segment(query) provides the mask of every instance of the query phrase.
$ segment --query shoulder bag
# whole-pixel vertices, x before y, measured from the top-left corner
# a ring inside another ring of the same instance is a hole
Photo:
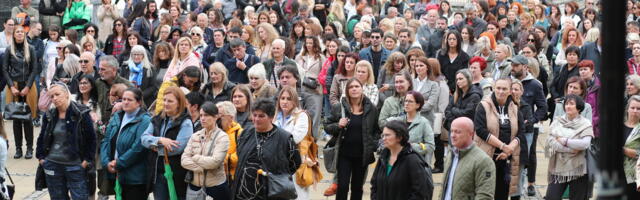
[[[20,100],[25,98],[17,97],[13,97],[18,99],[16,101],[9,103],[5,106],[4,113],[4,119],[11,120],[29,120],[31,119],[31,115],[30,108],[26,101]]]
[[[205,200],[207,196],[206,192],[206,181],[207,171],[206,169],[202,171],[204,171],[204,175],[202,187],[201,186],[199,190],[192,190],[190,186],[188,185],[187,186],[186,199],[189,200]],[[211,155],[215,142],[215,140],[221,131],[220,129],[217,129],[215,134],[212,139],[212,143],[206,155]],[[187,182],[187,184],[190,184],[193,179],[194,175],[193,171],[187,170],[187,174],[185,176],[185,182]]]
[[[266,185],[267,189],[267,197],[270,199],[297,199],[297,194],[295,188],[295,184],[292,179],[292,176],[286,173],[280,174],[276,174],[269,172],[262,161],[262,150],[257,137],[258,133],[254,131],[254,136],[258,149],[258,155],[261,162],[263,170],[268,172],[266,174],[267,181]]]
[[[338,135],[333,137],[323,148],[324,162],[325,167],[328,173],[337,173],[337,163],[341,140],[343,129],[338,133]],[[340,104],[341,112],[341,118],[347,117],[346,116],[344,106],[343,107],[341,102]],[[341,101],[343,97],[341,97],[340,100]]]
[[[15,193],[15,184],[10,175],[10,174],[5,166],[5,171],[7,176],[11,183],[12,184],[6,184],[6,179],[5,181],[4,177],[0,177],[0,178],[2,182],[0,183],[1,189],[0,194],[1,192],[0,198],[4,199],[5,200],[12,200]]]
[[[319,182],[323,177],[321,172],[317,163],[317,159],[318,147],[312,135],[312,130],[311,132],[312,124],[311,115],[305,112],[303,113],[308,115],[308,121],[309,125],[307,134],[303,140],[298,144],[298,148],[300,152],[303,164],[297,169],[295,174],[296,184],[302,187],[307,187],[311,185]],[[307,158],[311,159],[311,160],[317,164],[311,166],[304,164]]]

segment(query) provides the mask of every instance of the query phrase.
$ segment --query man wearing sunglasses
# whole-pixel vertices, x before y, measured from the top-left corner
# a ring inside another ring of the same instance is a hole
[[[382,47],[382,40],[383,32],[380,28],[376,28],[371,31],[371,46],[361,50],[359,53],[360,60],[367,60],[372,64],[375,77],[377,81],[377,75],[381,65],[383,65],[387,58],[391,52],[388,50]]]
[[[86,73],[86,75],[90,75],[94,77],[94,79],[99,76],[96,69],[95,68],[95,56],[93,53],[89,52],[83,52],[80,57],[79,64],[80,62],[80,72],[79,72],[74,75],[69,83],[69,89],[72,94],[78,94],[79,90],[79,86],[80,78],[84,76]]]

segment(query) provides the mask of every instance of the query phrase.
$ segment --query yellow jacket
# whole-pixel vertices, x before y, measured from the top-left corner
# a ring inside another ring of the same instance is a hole
[[[243,129],[236,121],[232,122],[232,127],[224,131],[228,134],[229,140],[229,146],[225,160],[225,167],[227,174],[228,178],[229,176],[232,181],[234,178],[235,172],[237,165],[238,161],[237,148],[237,138],[239,138],[241,133],[242,133]]]
[[[176,75],[169,80],[162,83],[159,89],[155,103],[155,109],[154,116],[160,114],[163,110],[163,102],[164,92],[166,89],[167,88],[171,86],[178,86],[178,79]]]

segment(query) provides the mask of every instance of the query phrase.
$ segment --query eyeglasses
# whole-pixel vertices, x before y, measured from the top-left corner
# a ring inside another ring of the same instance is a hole
[[[80,63],[85,64],[89,63],[89,60],[83,59],[79,61]]]
[[[199,33],[191,33],[192,36],[201,36],[201,34]]]
[[[94,30],[88,30],[85,32],[90,33],[94,33],[96,31]]]
[[[64,48],[62,47],[56,47],[57,50],[62,50]]]
[[[535,42],[535,39],[529,39],[526,41],[531,42]]]
[[[383,37],[380,36],[370,36],[371,39],[379,39]]]
[[[114,25],[116,26],[122,26],[123,24],[118,23],[116,24]]]

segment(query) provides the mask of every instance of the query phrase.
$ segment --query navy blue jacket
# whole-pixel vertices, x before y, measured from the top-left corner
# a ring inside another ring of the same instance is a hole
[[[65,120],[66,122],[67,137],[64,152],[70,155],[72,160],[78,158],[81,160],[89,162],[93,162],[96,150],[96,139],[95,131],[93,127],[93,121],[89,113],[90,109],[85,106],[75,102],[71,102],[66,112]],[[53,130],[58,120],[58,112],[56,108],[51,108],[44,116],[40,134],[37,140],[36,157],[38,159],[45,159],[49,152],[53,141]]]
[[[246,66],[245,70],[240,70],[240,69],[236,67],[236,63],[237,59],[232,57],[233,58],[227,59],[224,63],[224,64],[228,71],[228,79],[232,82],[238,84],[238,83],[245,84],[249,83],[248,75],[247,73],[250,68],[254,65],[261,62],[260,61],[260,60],[257,56],[249,54],[245,54],[249,57],[243,62]]]

